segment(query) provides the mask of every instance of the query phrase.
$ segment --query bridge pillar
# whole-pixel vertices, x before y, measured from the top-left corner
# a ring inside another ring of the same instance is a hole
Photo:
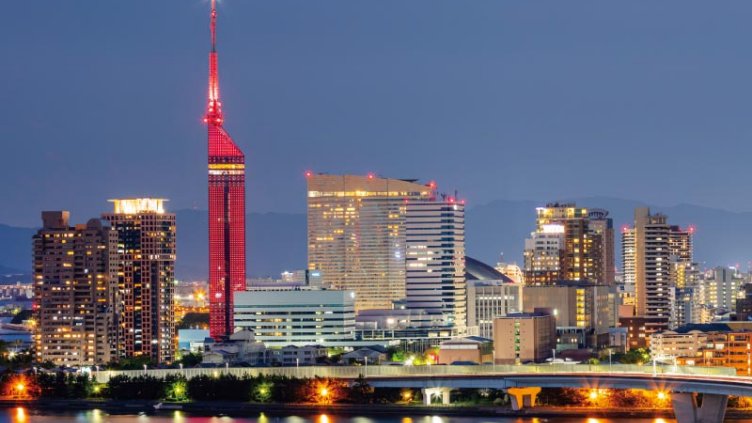
[[[442,388],[441,390],[442,400],[442,404],[445,405],[449,405],[450,403],[450,397],[451,389],[447,388]]]
[[[450,398],[451,388],[446,388],[440,387],[438,388],[423,388],[422,391],[423,401],[423,405],[431,405],[431,402],[434,396],[438,396],[440,395],[443,405],[450,405]]]
[[[672,393],[672,403],[677,423],[712,423],[721,422],[724,420],[728,399],[728,395],[707,394],[703,394],[702,406],[698,407],[695,393]]]
[[[513,387],[511,388],[506,388],[505,391],[510,397],[513,410],[518,411],[526,407],[534,407],[536,398],[541,391],[541,387]]]

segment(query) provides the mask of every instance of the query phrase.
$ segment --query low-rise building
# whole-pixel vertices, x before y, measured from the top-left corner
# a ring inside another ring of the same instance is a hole
[[[701,330],[693,329],[689,329],[685,326],[674,330],[670,330],[650,335],[650,345],[651,351],[656,357],[663,358],[687,358],[689,359],[697,357],[698,353],[707,343],[707,334]]]
[[[752,332],[717,332],[708,334],[706,346],[700,350],[700,359],[694,365],[711,366],[732,367],[736,369],[737,375],[752,376]]]
[[[267,349],[266,358],[267,365],[297,366],[310,365],[314,365],[318,363],[320,359],[327,357],[328,352],[326,347],[319,345],[311,345],[303,346],[290,345],[279,348],[273,348]]]
[[[494,319],[493,331],[494,359],[494,364],[513,364],[531,362],[542,362],[551,357],[556,347],[556,321],[551,311],[546,309],[535,309],[533,313],[516,313]]]
[[[633,317],[620,317],[619,322],[619,326],[627,328],[627,349],[644,348],[649,348],[649,335],[653,332],[653,328],[663,323],[666,319],[659,317],[631,316]]]
[[[733,367],[739,375],[752,376],[752,331],[750,327],[752,322],[724,322],[720,323],[686,325],[673,331],[666,331],[662,333],[651,335],[651,351],[660,360],[672,360],[681,365]]]
[[[473,328],[477,327],[479,336],[490,339],[493,335],[493,318],[504,316],[508,314],[522,312],[523,298],[521,284],[507,282],[503,280],[470,280],[467,284],[467,305],[468,327]]]
[[[472,336],[470,337],[460,338],[443,342],[439,345],[438,364],[481,364],[493,362],[493,340],[485,338]]]
[[[597,347],[597,335],[607,333],[614,314],[613,296],[609,296],[612,287],[581,281],[557,281],[552,284],[539,286],[524,286],[523,291],[523,312],[532,312],[534,308],[548,308],[552,310],[556,320],[558,344],[559,350],[592,347]]]
[[[262,365],[266,363],[266,348],[263,343],[256,340],[252,332],[246,330],[242,330],[233,334],[225,340],[220,342],[209,342],[204,345],[205,349],[202,362],[206,364],[236,364],[243,363],[251,365]]]
[[[378,345],[373,345],[359,348],[347,353],[343,354],[341,358],[342,362],[346,364],[354,363],[373,364],[378,364],[388,359],[387,349]]]
[[[252,331],[256,339],[262,342],[268,347],[319,345],[328,346],[350,346],[355,340],[355,331],[354,292],[350,291],[313,289],[287,289],[283,290],[258,290],[235,293],[234,310],[234,327]]]
[[[428,349],[437,346],[442,342],[459,336],[458,328],[444,325],[444,315],[436,310],[416,309],[373,309],[360,311],[356,318],[356,338],[359,344],[364,346],[376,344],[384,346],[389,345],[399,345],[405,350],[415,352],[423,352]]]

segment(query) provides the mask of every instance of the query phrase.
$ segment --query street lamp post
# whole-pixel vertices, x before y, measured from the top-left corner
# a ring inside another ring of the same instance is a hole
[[[609,372],[612,372],[612,349],[610,348],[608,349],[609,359]]]
[[[556,348],[552,349],[553,356],[551,364],[553,365],[555,363],[556,359],[556,349],[554,349]]]
[[[364,370],[365,375],[363,376],[367,376],[368,368],[368,357],[366,356],[364,357],[365,365],[365,372]]]
[[[653,363],[653,377],[656,377],[657,375],[657,369],[656,358],[657,358],[655,354],[652,355]]]

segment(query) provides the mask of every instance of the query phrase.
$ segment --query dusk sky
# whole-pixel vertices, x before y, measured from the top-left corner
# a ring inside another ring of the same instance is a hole
[[[691,203],[739,211],[752,211],[748,186],[752,176],[752,1],[645,1],[352,1],[222,0],[219,6],[218,51],[225,127],[247,155],[249,211],[303,212],[305,208],[305,171],[366,174],[437,181],[441,189],[459,190],[471,206],[499,199],[551,200],[597,195],[636,199],[659,205]],[[107,198],[141,195],[167,197],[170,209],[206,208],[206,128],[201,121],[206,106],[209,4],[206,0],[106,1],[5,1],[0,28],[0,123],[3,147],[1,224],[38,226],[40,209],[69,209],[77,223],[109,209]]]

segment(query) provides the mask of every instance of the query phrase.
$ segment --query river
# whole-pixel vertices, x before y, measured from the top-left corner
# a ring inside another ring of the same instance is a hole
[[[129,422],[144,423],[629,423],[675,423],[674,419],[660,418],[609,418],[575,417],[486,417],[398,416],[360,417],[327,415],[323,414],[304,416],[269,416],[262,414],[249,417],[212,417],[190,416],[180,411],[167,412],[157,415],[136,414],[126,415],[111,415],[99,410],[58,414],[47,411],[36,411],[19,407],[0,410],[0,423],[33,423],[37,422],[50,423],[104,423],[108,422],[123,423]],[[726,420],[735,423],[752,423],[752,420]]]

